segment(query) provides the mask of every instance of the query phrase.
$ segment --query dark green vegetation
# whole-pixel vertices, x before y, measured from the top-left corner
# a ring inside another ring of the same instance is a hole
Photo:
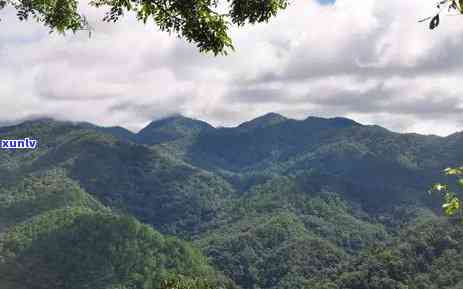
[[[440,219],[440,198],[426,193],[432,183],[441,180],[440,172],[445,168],[463,163],[463,134],[456,134],[446,138],[411,134],[397,134],[376,126],[365,126],[344,118],[324,119],[311,117],[301,121],[288,119],[276,114],[268,114],[234,128],[214,128],[203,122],[179,116],[153,122],[136,135],[120,127],[104,128],[84,123],[71,123],[48,120],[29,121],[16,126],[0,128],[0,138],[34,137],[39,139],[39,149],[35,151],[0,151],[0,277],[0,288],[12,289],[33,288],[178,288],[239,287],[245,289],[269,288],[378,289],[460,289],[463,285],[463,229],[452,220]]]
[[[0,289],[77,288],[161,288],[162,281],[182,277],[185,281],[200,278],[212,284],[226,285],[226,281],[209,266],[205,257],[190,245],[174,237],[165,237],[147,225],[143,225],[133,217],[122,215],[104,206],[67,177],[63,170],[53,170],[24,177],[16,184],[2,188],[0,203],[1,208],[0,223]]]

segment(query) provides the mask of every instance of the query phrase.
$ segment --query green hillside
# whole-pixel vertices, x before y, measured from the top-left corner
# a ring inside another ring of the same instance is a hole
[[[407,201],[415,202],[420,199],[424,190],[439,177],[439,172],[447,166],[463,162],[463,155],[459,149],[463,142],[463,138],[455,136],[445,138],[412,134],[398,134],[377,126],[365,126],[348,119],[340,118],[326,119],[310,117],[301,121],[283,118],[273,113],[233,128],[220,128],[202,133],[193,137],[158,145],[162,149],[196,166],[219,173],[232,183],[238,176],[242,179],[248,176],[263,176],[296,175],[310,171],[329,176],[345,183],[349,183],[356,187],[355,193],[365,191],[369,194],[361,193],[364,207],[380,210]]]
[[[337,273],[331,277],[331,281],[324,280],[317,285],[323,288],[354,289],[365,289],[369,288],[378,289],[457,289],[463,287],[463,243],[463,227],[459,224],[453,224],[447,220],[434,220],[411,226],[401,232],[399,236],[387,246],[375,246],[359,255],[351,261],[346,263]]]
[[[440,170],[463,162],[463,138],[459,133],[446,138],[411,134],[398,134],[376,126],[365,126],[346,118],[291,120],[276,114],[269,114],[233,128],[215,128],[203,122],[179,116],[153,122],[137,134],[118,128],[103,128],[85,123],[60,122],[47,119],[26,122],[15,126],[0,128],[1,138],[33,137],[39,139],[39,149],[32,151],[16,151],[0,150],[0,192],[1,276],[7,276],[0,285],[7,289],[40,288],[157,288],[161,280],[204,278],[214,286],[237,286],[244,289],[315,288],[336,289],[457,289],[460,283],[461,245],[460,228],[438,218],[438,200],[425,192],[439,177]]]
[[[0,188],[0,277],[0,288],[10,289],[49,288],[63,289],[80,288],[161,288],[161,284],[166,280],[204,280],[215,287],[232,286],[224,277],[209,266],[208,261],[200,252],[187,243],[176,238],[164,236],[147,225],[143,225],[133,217],[118,213],[103,205],[79,186],[77,182],[68,177],[63,169],[55,169],[25,176],[16,183]]]
[[[215,276],[212,268],[208,266],[205,258],[195,249],[173,237],[164,237],[148,226],[141,224],[133,218],[120,216],[106,212],[96,212],[87,208],[76,207],[49,211],[33,218],[12,228],[3,238],[1,254],[4,259],[0,264],[1,276],[4,276],[0,282],[2,288],[109,288],[159,288],[162,281],[179,274],[193,278],[200,276],[214,280]]]
[[[212,126],[205,122],[181,116],[174,116],[152,122],[136,134],[136,141],[141,143],[150,145],[163,143],[177,140],[188,137],[192,137],[204,132],[207,131],[213,130]]]

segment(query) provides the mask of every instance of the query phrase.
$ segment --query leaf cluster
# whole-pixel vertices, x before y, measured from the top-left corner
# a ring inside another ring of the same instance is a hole
[[[442,194],[443,198],[443,202],[442,207],[446,215],[450,217],[456,217],[462,219],[463,217],[463,203],[461,199],[460,194],[455,192],[446,184],[437,183],[432,186],[430,193],[436,192]],[[444,170],[445,175],[450,176],[457,177],[456,185],[460,188],[458,189],[463,190],[463,167],[458,167],[456,168],[448,168]]]
[[[288,6],[288,0],[232,0],[224,3],[217,0],[94,0],[89,3],[95,7],[107,7],[108,11],[102,20],[109,22],[116,22],[128,12],[134,12],[140,22],[146,23],[150,20],[162,31],[166,31],[195,44],[200,52],[210,52],[215,55],[226,54],[235,49],[229,34],[229,29],[233,24],[241,26],[247,23],[253,24],[267,21]],[[64,33],[66,31],[91,30],[84,15],[80,14],[77,0],[0,0],[0,9],[7,5],[17,9],[17,15],[20,20],[25,20],[32,18],[42,23],[53,31]],[[221,13],[222,7],[228,7],[228,13]]]

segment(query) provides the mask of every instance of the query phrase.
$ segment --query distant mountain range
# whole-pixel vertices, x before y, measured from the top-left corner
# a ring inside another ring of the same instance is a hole
[[[0,289],[45,288],[54,282],[53,288],[90,288],[88,284],[102,288],[143,288],[141,284],[169,276],[204,276],[217,286],[253,289],[261,288],[388,289],[406,288],[427,289],[436,288],[459,289],[463,269],[445,280],[433,278],[434,274],[463,265],[463,257],[449,262],[451,254],[463,253],[458,226],[442,232],[441,227],[450,225],[436,215],[440,212],[438,197],[426,193],[432,183],[442,179],[442,169],[463,164],[463,133],[444,137],[395,133],[378,126],[366,126],[349,119],[309,117],[303,120],[292,120],[273,112],[231,128],[215,128],[205,122],[178,115],[153,122],[137,133],[118,127],[102,127],[87,123],[76,123],[42,119],[0,128],[0,139],[32,137],[39,140],[39,149],[28,151],[0,150],[0,237],[0,273],[15,276],[14,280],[0,282]],[[125,254],[138,254],[150,246],[159,246],[159,251],[145,251],[162,261],[152,275],[138,268],[115,267],[111,265]],[[62,258],[100,258],[101,266],[92,273],[84,264],[70,263],[63,269],[38,251],[45,250]],[[90,234],[83,226],[94,226],[95,230],[126,232],[106,238],[100,251],[87,247],[103,236]],[[27,262],[42,268],[21,284]],[[77,251],[67,245],[71,235],[85,245]],[[361,263],[373,262],[380,269],[367,273]],[[112,273],[107,282],[100,283],[93,274],[102,275]],[[129,238],[127,233],[146,229],[150,238],[141,233]],[[103,250],[122,246],[118,252]],[[79,278],[87,278],[90,283],[82,283]],[[445,243],[445,237],[456,242]],[[392,261],[397,259],[405,269]],[[406,270],[401,276],[395,270]],[[428,235],[418,235],[420,229]],[[56,226],[45,220],[54,220]],[[175,235],[175,239],[163,235]]]
[[[357,196],[367,201],[378,204],[380,208],[394,200],[403,201],[408,198],[412,201],[416,201],[431,182],[436,180],[443,168],[460,164],[463,160],[463,133],[458,133],[445,137],[395,133],[378,126],[366,126],[346,118],[333,118],[329,119],[312,117],[302,120],[289,119],[276,113],[270,113],[232,128],[215,128],[205,122],[181,116],[175,116],[153,122],[136,134],[119,128],[96,128],[123,140],[141,144],[153,145],[158,150],[194,166],[225,176],[236,174],[247,176],[259,175],[264,176],[296,174],[300,172],[314,171],[332,177],[342,182],[351,183],[356,187],[353,193],[357,195],[365,191],[376,191],[368,196]],[[401,193],[404,189],[410,192],[406,194]]]

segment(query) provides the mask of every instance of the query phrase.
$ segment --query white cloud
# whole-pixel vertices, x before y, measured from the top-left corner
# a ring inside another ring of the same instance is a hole
[[[352,117],[361,122],[379,124],[391,129],[444,135],[462,128],[462,90],[458,84],[462,80],[463,62],[460,54],[462,50],[463,17],[443,17],[441,25],[436,31],[428,31],[427,24],[416,21],[433,13],[434,1],[368,0],[339,0],[333,5],[320,6],[316,1],[299,0],[269,23],[231,30],[237,51],[226,57],[217,57],[199,54],[194,46],[158,30],[152,25],[145,26],[128,17],[116,24],[100,23],[102,11],[83,6],[95,30],[91,39],[84,33],[65,36],[49,35],[46,29],[35,23],[17,23],[13,11],[3,10],[0,37],[0,122],[14,121],[36,115],[45,115],[65,119],[89,121],[104,125],[121,125],[137,130],[150,120],[174,113],[182,113],[209,121],[216,125],[232,125],[270,111],[283,113],[290,117],[303,118],[309,115]]]

